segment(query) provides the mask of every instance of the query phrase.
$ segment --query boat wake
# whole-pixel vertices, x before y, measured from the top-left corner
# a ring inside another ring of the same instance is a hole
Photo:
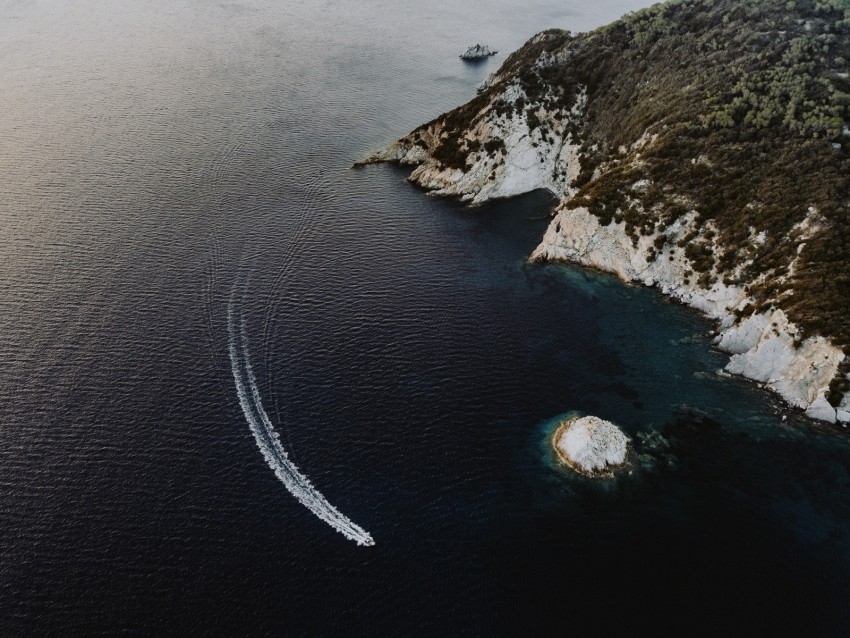
[[[358,545],[371,546],[375,544],[371,535],[333,507],[290,460],[263,406],[255,377],[249,361],[248,344],[244,317],[235,311],[232,298],[228,310],[229,351],[233,375],[240,404],[247,421],[264,458],[280,480],[294,497],[320,519]]]

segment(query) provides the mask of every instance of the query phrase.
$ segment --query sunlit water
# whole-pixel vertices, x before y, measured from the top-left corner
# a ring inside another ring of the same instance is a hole
[[[842,435],[780,418],[781,405],[749,383],[716,376],[725,356],[711,350],[708,322],[647,290],[625,287],[612,278],[557,266],[530,266],[525,260],[544,232],[551,201],[540,193],[478,209],[424,196],[390,166],[351,171],[350,163],[474,94],[474,86],[535,31],[554,26],[580,31],[607,22],[642,2],[270,2],[0,2],[0,634],[451,635],[655,627],[692,635],[728,627],[842,635],[850,622],[850,451]],[[653,430],[666,432],[673,446],[652,467],[601,485],[569,475],[554,465],[545,440],[558,416],[575,410],[617,421],[632,437]],[[260,414],[252,393],[245,410],[234,379],[248,381],[242,353],[231,360],[228,308],[232,302],[243,324],[258,396],[288,458],[331,506],[374,538],[375,547],[357,547],[289,493],[265,460],[246,415]],[[478,40],[502,52],[479,66],[462,63],[457,54]]]

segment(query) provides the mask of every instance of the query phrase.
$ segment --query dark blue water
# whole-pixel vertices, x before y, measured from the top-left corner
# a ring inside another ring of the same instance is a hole
[[[710,323],[646,290],[630,288],[605,275],[525,262],[546,227],[551,200],[542,192],[476,209],[422,195],[391,166],[350,171],[351,162],[474,94],[474,87],[504,56],[473,67],[455,57],[474,40],[507,52],[550,25],[579,30],[606,22],[641,2],[471,3],[310,2],[303,6],[262,1],[214,5],[185,2],[0,3],[0,425],[0,634],[5,635],[518,635],[653,628],[660,633],[716,634],[720,630],[844,636],[850,624],[850,449],[842,433],[819,428],[794,415],[782,424],[782,406],[752,384],[715,375],[726,359],[710,347]],[[290,458],[334,506],[373,535],[376,547],[358,547],[299,505],[264,461],[238,401],[228,350],[228,304],[242,315],[261,400]],[[554,468],[545,443],[554,419],[570,410],[596,414],[619,423],[632,437],[655,430],[670,443],[633,475],[598,485]]]

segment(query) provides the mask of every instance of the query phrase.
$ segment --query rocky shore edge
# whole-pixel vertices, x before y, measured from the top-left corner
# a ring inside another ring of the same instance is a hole
[[[682,216],[668,226],[633,237],[624,221],[613,218],[605,225],[584,206],[575,206],[573,183],[581,172],[581,142],[577,135],[586,119],[587,87],[578,87],[570,103],[554,99],[555,88],[545,87],[530,95],[510,60],[491,80],[488,90],[468,104],[423,125],[354,167],[375,163],[390,163],[413,168],[408,180],[435,195],[457,197],[471,206],[544,188],[560,200],[542,241],[529,258],[533,262],[556,262],[573,264],[614,274],[626,283],[654,287],[663,294],[700,311],[716,323],[714,345],[731,356],[724,370],[755,381],[813,419],[846,425],[850,422],[850,392],[830,403],[830,383],[841,377],[845,353],[826,336],[808,336],[777,307],[760,309],[743,284],[726,283],[722,272],[709,287],[701,285],[686,250],[691,237],[703,230],[695,210]],[[547,40],[556,37],[545,31],[529,41],[524,49],[541,48],[540,56],[522,68],[543,69],[566,62],[545,49]],[[815,208],[792,230],[802,243],[819,230],[819,212]],[[652,148],[655,136],[645,135],[620,153],[640,164],[642,154]],[[639,181],[630,186],[636,195],[648,185]],[[756,232],[749,240],[757,247],[765,238]],[[743,258],[737,268],[747,268],[748,262]]]

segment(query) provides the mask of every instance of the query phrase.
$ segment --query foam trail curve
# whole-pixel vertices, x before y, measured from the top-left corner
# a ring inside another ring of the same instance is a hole
[[[290,460],[263,406],[254,374],[249,362],[248,347],[244,318],[240,316],[238,329],[232,300],[228,308],[229,351],[233,375],[240,404],[249,426],[266,461],[290,493],[303,505],[319,518],[346,537],[359,545],[370,546],[375,544],[370,534],[332,506]]]

